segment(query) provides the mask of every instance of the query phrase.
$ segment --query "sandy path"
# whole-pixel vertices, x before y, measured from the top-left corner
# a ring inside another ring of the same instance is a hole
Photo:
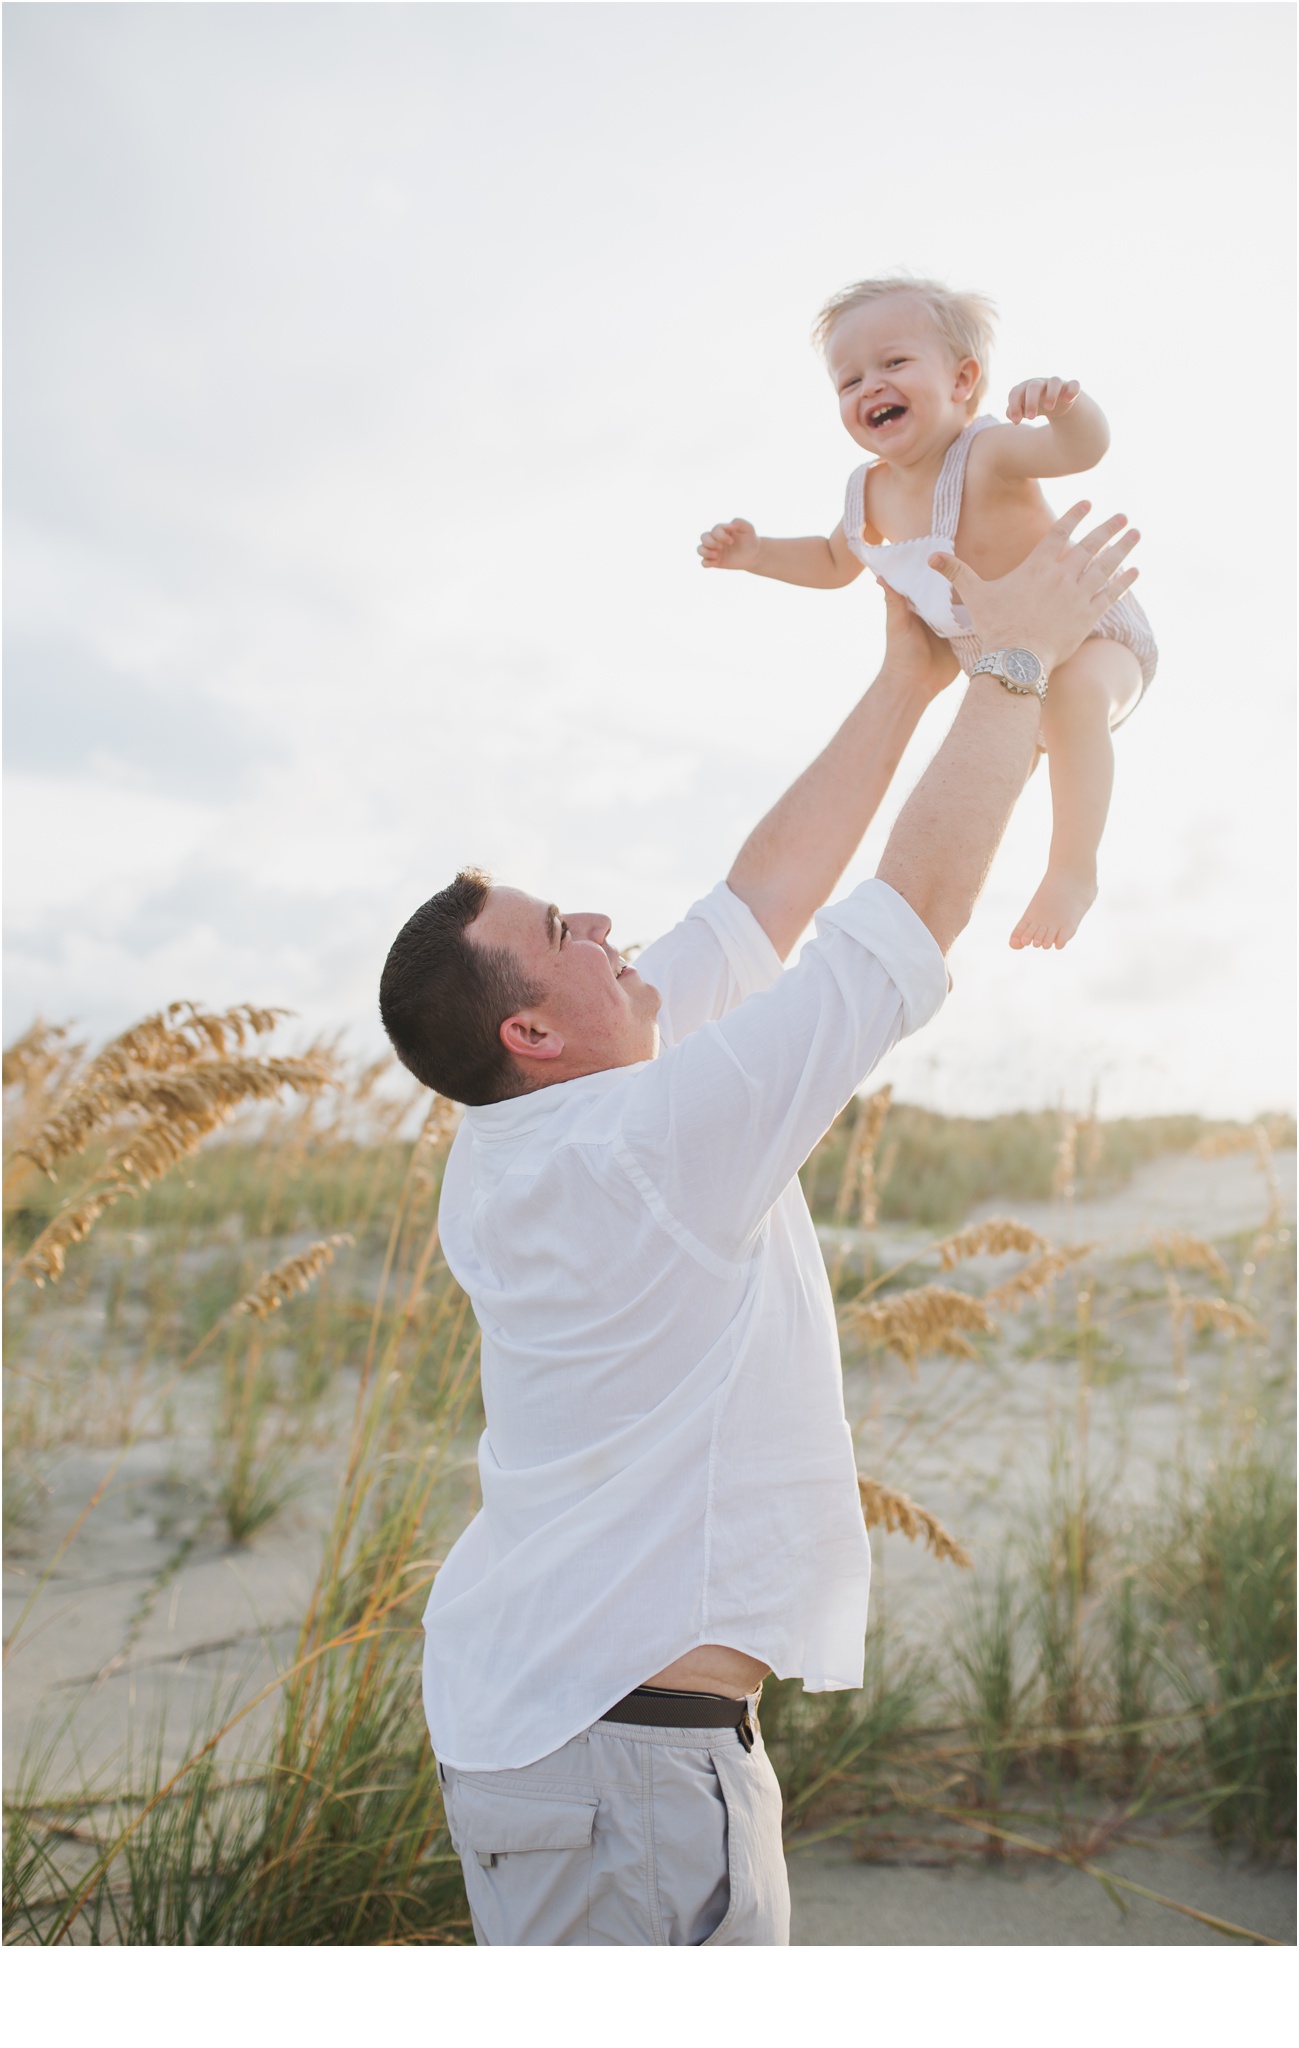
[[[1115,1946],[1151,1945],[1240,1946],[1238,1942],[1188,1917],[1133,1894],[1124,1894],[1125,1907],[1117,1906],[1094,1878],[1055,1863],[1013,1864],[1001,1871],[966,1862],[950,1868],[856,1862],[844,1847],[827,1844],[788,1856],[793,1907],[792,1945],[861,1946],[1058,1945]],[[1296,1903],[1294,1870],[1261,1867],[1217,1852],[1201,1837],[1170,1845],[1109,1849],[1102,1859],[1105,1869],[1228,1922],[1291,1946],[1295,1943]]]
[[[1267,1207],[1267,1191],[1254,1154],[1239,1153],[1213,1160],[1183,1153],[1153,1161],[1139,1169],[1125,1188],[1099,1199],[1035,1203],[1002,1196],[973,1207],[969,1222],[1009,1214],[1056,1242],[1097,1241],[1110,1256],[1129,1253],[1154,1234],[1176,1228],[1216,1241],[1259,1226]],[[872,1239],[877,1270],[913,1257],[935,1238],[932,1231],[886,1224]],[[1292,1226],[1296,1209],[1296,1151],[1290,1150],[1273,1155],[1283,1215]],[[859,1255],[865,1240],[861,1231],[823,1226],[817,1231],[830,1260],[840,1244],[849,1253]]]

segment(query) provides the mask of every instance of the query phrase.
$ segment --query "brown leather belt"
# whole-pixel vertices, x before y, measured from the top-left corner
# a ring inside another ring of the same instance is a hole
[[[746,1752],[753,1748],[754,1736],[747,1697],[731,1698],[711,1694],[641,1686],[610,1707],[601,1718],[607,1721],[644,1726],[681,1728],[734,1727]]]

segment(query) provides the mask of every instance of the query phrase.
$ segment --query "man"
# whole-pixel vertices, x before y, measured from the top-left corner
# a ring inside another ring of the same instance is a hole
[[[968,918],[1034,756],[1045,680],[1137,573],[1119,566],[1136,538],[1115,518],[1071,546],[1077,505],[1013,574],[987,585],[952,557],[935,556],[970,611],[992,672],[974,675],[950,733],[899,815],[876,876],[824,913],[794,969],[780,965],[854,853],[926,703],[952,677],[951,655],[891,596],[885,666],[831,743],[751,834],[727,878],[632,968],[609,946],[606,916],[570,913],[469,872],[421,907],[393,944],[380,989],[383,1019],[402,1061],[426,1084],[470,1105],[448,1161],[440,1208],[443,1248],[482,1326],[482,1510],[445,1560],[426,1610],[425,1705],[479,1942],[490,1945],[784,1945],[790,1918],[778,1787],[756,1728],[757,1689],[770,1670],[827,1690],[861,1684],[870,1561],[843,1402],[833,1301],[796,1171],[881,1055],[938,1010],[948,986],[944,955]]]

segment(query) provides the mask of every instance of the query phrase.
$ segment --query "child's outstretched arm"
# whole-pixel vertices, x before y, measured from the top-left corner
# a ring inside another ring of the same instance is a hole
[[[988,452],[998,473],[1005,478],[1041,478],[1076,474],[1096,466],[1107,450],[1110,438],[1108,424],[1097,403],[1081,390],[1077,380],[1041,378],[1024,381],[1011,391],[1006,411],[1012,427],[990,429],[984,437],[990,445]],[[1019,430],[1023,422],[1041,418],[1046,426],[1026,433]]]
[[[860,574],[862,566],[847,546],[841,522],[832,535],[781,539],[759,536],[749,521],[738,519],[718,525],[702,535],[698,551],[704,567],[738,569],[805,587],[825,589],[844,587]]]

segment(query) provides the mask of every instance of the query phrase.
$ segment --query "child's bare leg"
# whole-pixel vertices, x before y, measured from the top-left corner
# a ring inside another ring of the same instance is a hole
[[[1053,815],[1052,836],[1047,873],[1010,939],[1012,947],[1063,947],[1073,935],[1096,896],[1096,857],[1110,802],[1113,777],[1112,723],[1136,700],[1141,688],[1140,665],[1131,650],[1113,641],[1089,640],[1053,673],[1043,708],[1042,736],[1048,755]]]

